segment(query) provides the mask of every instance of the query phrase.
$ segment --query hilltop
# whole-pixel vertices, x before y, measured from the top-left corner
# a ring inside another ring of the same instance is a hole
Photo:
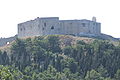
[[[80,37],[69,35],[58,35],[59,38],[61,43],[61,47],[69,45],[75,45],[78,40],[81,40],[87,43],[91,43],[94,39],[95,38],[84,37]],[[4,51],[8,51],[11,52],[9,50],[12,45],[15,41],[15,40],[17,37],[13,39],[12,40],[10,43],[0,47],[0,50]],[[21,38],[24,40],[28,38],[34,39],[36,37],[23,37],[25,38]],[[49,36],[42,36],[40,36],[45,38]],[[11,37],[10,36],[10,38],[11,38]],[[13,38],[13,37],[12,36],[12,38]]]
[[[119,41],[120,40],[109,35],[103,34],[100,35],[102,36],[95,36],[91,35],[93,36],[86,34],[88,35],[83,34],[85,35],[76,36],[70,35],[57,35],[59,38],[61,43],[61,47],[67,46],[70,45],[75,45],[77,42],[78,41],[80,40],[85,42],[86,43],[90,43],[97,39],[100,40],[105,40],[110,42],[114,44],[114,45],[118,45]],[[1,45],[0,50],[5,51],[11,52],[9,51],[11,50],[9,50],[12,45],[17,37],[17,34],[16,36],[8,38],[4,38],[0,40],[2,41],[1,44],[3,42],[4,45]],[[34,39],[35,37],[36,36],[32,37],[26,37],[20,39],[26,40],[24,39],[30,38]],[[41,36],[45,38],[49,36]],[[11,42],[9,44],[5,44],[8,42]]]
[[[51,35],[47,36],[43,36],[31,37],[21,38],[23,39],[16,38],[16,40],[9,44],[3,47],[1,47],[0,54],[0,79],[11,80],[21,80],[19,79],[26,80],[96,80],[119,80],[120,66],[120,46],[119,42],[109,41],[111,40],[105,40],[93,38],[83,37],[78,37],[66,35]]]

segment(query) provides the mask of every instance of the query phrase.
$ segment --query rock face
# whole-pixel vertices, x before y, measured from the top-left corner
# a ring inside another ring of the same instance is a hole
[[[37,18],[33,20],[18,24],[18,36],[19,38],[28,37],[35,36],[50,35],[57,34],[61,34],[65,35],[66,34],[77,35],[81,33],[90,34],[100,35],[101,33],[101,23],[96,22],[96,18],[94,16],[93,20],[88,20],[84,19],[80,20],[59,20],[59,17],[50,17],[46,18]]]

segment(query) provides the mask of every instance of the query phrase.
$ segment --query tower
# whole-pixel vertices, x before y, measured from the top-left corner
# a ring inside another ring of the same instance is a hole
[[[92,19],[92,21],[96,22],[96,17],[93,16]]]

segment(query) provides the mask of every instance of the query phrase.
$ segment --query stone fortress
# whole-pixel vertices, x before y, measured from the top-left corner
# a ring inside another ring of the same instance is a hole
[[[97,22],[96,23],[96,18],[94,17],[93,16],[92,20],[88,20],[84,19],[80,20],[59,20],[59,17],[51,17],[39,18],[39,17],[33,20],[28,21],[23,23],[18,24],[18,38],[28,37],[35,36],[51,35],[59,34],[64,35],[74,35],[87,34],[100,35],[101,33],[101,23]]]
[[[97,36],[101,35],[101,23],[97,22],[96,23],[96,18],[94,17],[93,16],[92,20],[80,19],[82,20],[59,20],[59,17],[51,17],[39,18],[40,17],[36,18],[36,19],[25,22],[18,24],[18,34],[16,36],[7,38],[0,38],[0,46],[3,46],[11,42],[17,38],[17,37],[20,38],[29,37],[36,36],[51,35],[73,35],[77,36],[84,35],[84,34]]]

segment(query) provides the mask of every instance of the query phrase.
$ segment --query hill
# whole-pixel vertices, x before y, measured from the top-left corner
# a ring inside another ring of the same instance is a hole
[[[80,37],[60,35],[52,35],[50,36],[41,36],[28,38],[20,39],[17,38],[15,41],[10,44],[3,47],[1,47],[0,56],[0,79],[3,80],[120,80],[120,47],[119,42],[112,42],[114,41],[96,39],[94,38]]]
[[[76,36],[70,35],[58,35],[59,38],[61,43],[61,46],[70,45],[71,44],[72,45],[76,44],[76,42],[80,40],[85,42],[86,43],[90,43],[97,39],[100,40],[105,40],[110,42],[114,44],[114,45],[118,45],[119,41],[120,40],[109,35],[103,34],[99,35],[101,36],[97,36],[85,35]],[[13,37],[7,38],[6,39],[9,43],[9,39],[11,39],[10,44],[7,44],[3,46],[0,46],[0,50],[5,51],[9,51],[9,47],[10,48],[12,44],[15,40],[17,37],[17,36]],[[32,38],[32,39],[36,37],[24,37],[26,38],[21,38],[23,39]],[[46,37],[48,36],[44,36],[42,37]],[[4,44],[6,42],[5,40]]]
[[[69,45],[75,45],[78,40],[81,40],[87,43],[91,43],[94,39],[95,38],[85,37],[80,37],[69,35],[58,35],[59,38],[61,43],[61,47]],[[11,43],[10,41],[10,44],[6,44],[6,45],[0,47],[0,50],[5,51],[9,51],[10,47],[11,47],[15,40],[14,39]],[[28,38],[34,39],[36,37],[26,37],[21,39],[24,40]],[[49,36],[43,36],[45,38]]]

